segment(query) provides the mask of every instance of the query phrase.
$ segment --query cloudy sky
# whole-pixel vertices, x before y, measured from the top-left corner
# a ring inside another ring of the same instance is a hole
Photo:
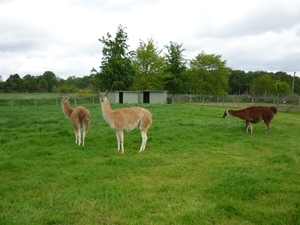
[[[139,44],[139,40],[147,41],[148,38],[153,38],[161,49],[171,41],[183,45],[185,57],[190,60],[203,51],[208,54],[218,54],[222,56],[222,60],[226,60],[228,66],[235,70],[254,71],[283,71],[292,75],[296,70],[296,75],[300,77],[300,0],[213,0],[208,1],[184,0],[75,0],[0,0],[0,74],[5,81],[11,74],[18,74],[22,77],[28,74],[35,76],[41,75],[46,71],[52,71],[59,77],[66,79],[70,76],[80,77],[90,75],[90,71],[93,67],[98,69],[101,63],[102,44],[98,39],[106,36],[107,32],[115,36],[119,24],[126,27],[125,31],[128,35],[130,50],[135,50]]]

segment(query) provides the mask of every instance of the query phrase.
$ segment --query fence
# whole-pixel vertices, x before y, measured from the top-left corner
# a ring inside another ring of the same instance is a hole
[[[61,98],[5,98],[1,99],[0,97],[0,106],[22,106],[26,105],[30,106],[47,105],[60,105],[61,103]],[[73,97],[69,99],[71,105],[80,105],[93,103],[96,104],[100,104],[99,101],[99,97],[95,95],[96,96],[82,97]]]
[[[252,97],[244,95],[226,95],[222,96],[204,95],[169,95],[167,101],[169,103],[186,103],[203,105],[231,107],[244,108],[253,105],[263,105],[276,106],[278,110],[283,111],[300,111],[300,99],[297,95],[291,96],[284,96],[280,97],[278,96],[256,97]],[[60,97],[44,98],[26,97],[28,98],[0,98],[0,106],[22,106],[26,105],[30,106],[49,105],[61,105]],[[71,105],[100,104],[98,95],[91,95],[87,97],[74,97],[70,98]]]
[[[287,96],[273,96],[257,97],[253,96],[253,97],[246,95],[226,95],[222,96],[206,95],[170,95],[168,98],[168,103],[187,103],[205,105],[217,106],[232,107],[243,108],[253,105],[276,106],[278,110],[283,111],[300,111],[300,99],[297,95]]]

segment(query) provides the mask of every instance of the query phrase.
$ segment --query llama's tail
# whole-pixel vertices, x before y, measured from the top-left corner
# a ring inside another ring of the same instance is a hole
[[[270,107],[271,110],[276,114],[277,113],[277,109],[274,107]]]

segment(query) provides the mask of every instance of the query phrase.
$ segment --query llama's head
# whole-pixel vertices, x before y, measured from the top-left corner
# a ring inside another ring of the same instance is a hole
[[[107,97],[107,89],[105,92],[101,92],[99,89],[99,98],[100,102],[102,102],[106,101]]]
[[[227,108],[224,113],[223,115],[223,119],[224,119],[229,115],[228,108]]]
[[[68,102],[69,97],[65,96],[62,96],[61,99],[61,103],[64,103]]]

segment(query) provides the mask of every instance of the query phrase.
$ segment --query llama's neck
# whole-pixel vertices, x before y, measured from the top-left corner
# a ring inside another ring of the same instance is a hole
[[[243,110],[228,110],[229,115],[230,115],[241,118],[241,119],[245,119]]]
[[[110,117],[112,110],[110,106],[110,104],[108,100],[109,99],[105,99],[103,102],[101,101],[102,114],[104,119],[106,120],[106,122],[110,124]]]
[[[70,118],[72,113],[73,113],[73,109],[70,107],[70,103],[68,101],[64,103],[62,103],[62,106],[64,114]]]

